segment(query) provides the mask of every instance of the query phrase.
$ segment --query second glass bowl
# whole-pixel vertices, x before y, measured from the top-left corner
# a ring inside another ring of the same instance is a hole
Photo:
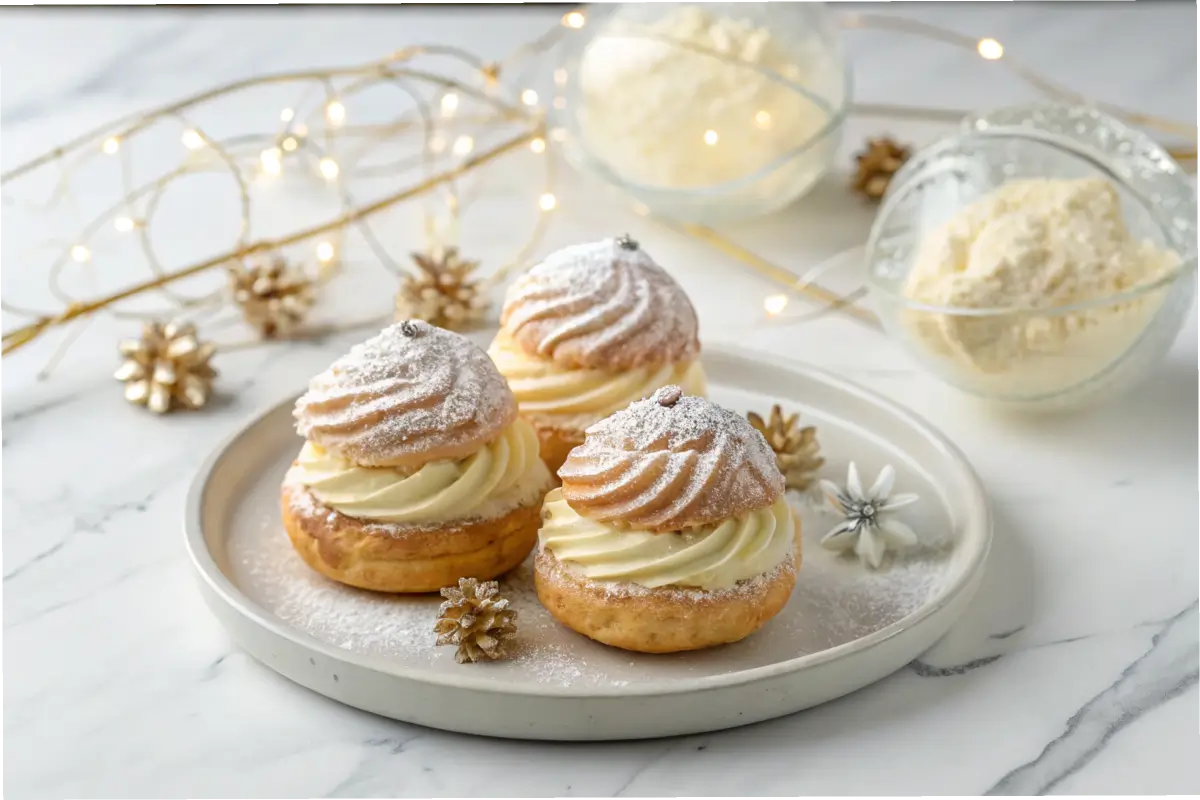
[[[1129,387],[1163,358],[1179,332],[1195,296],[1197,198],[1181,168],[1151,138],[1091,108],[1044,104],[1005,109],[965,120],[960,133],[920,152],[895,175],[876,219],[867,246],[868,273],[873,300],[887,331],[942,380],[972,394],[1022,408],[1055,408],[1069,406]],[[1060,307],[943,308],[914,301],[903,292],[922,239],[963,207],[1011,180],[1029,178],[1102,178],[1116,188],[1125,224],[1132,236],[1178,253],[1179,265],[1163,277],[1112,295]],[[978,356],[1003,348],[1021,355],[998,367]]]

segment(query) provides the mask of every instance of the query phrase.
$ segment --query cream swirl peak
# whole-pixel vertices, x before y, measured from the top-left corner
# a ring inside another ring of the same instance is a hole
[[[654,532],[679,531],[713,523],[772,505],[783,495],[785,485],[768,442],[744,418],[705,399],[683,395],[679,386],[669,386],[588,428],[584,443],[572,451],[558,474],[562,480],[562,496],[576,512],[590,519],[635,527]]]
[[[415,467],[434,460],[465,459],[496,438],[516,418],[516,402],[505,381],[483,350],[464,337],[421,322],[407,321],[390,326],[370,340],[360,344],[311,381],[308,391],[297,401],[294,413],[299,433],[328,452],[361,466]]]
[[[700,353],[696,312],[680,286],[633,241],[624,237],[562,248],[525,273],[509,289],[500,322],[524,350],[568,368],[602,368],[610,371],[692,360]]]

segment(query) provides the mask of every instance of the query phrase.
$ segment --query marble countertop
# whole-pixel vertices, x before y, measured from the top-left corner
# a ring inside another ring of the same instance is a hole
[[[125,403],[111,375],[116,338],[136,331],[130,321],[98,317],[45,381],[36,377],[55,345],[52,337],[3,360],[3,549],[4,787],[6,797],[431,796],[866,794],[1198,793],[1197,748],[1197,330],[1194,310],[1168,358],[1136,392],[1101,408],[1055,418],[1014,418],[990,412],[923,374],[894,343],[840,315],[791,326],[761,324],[761,300],[772,287],[714,251],[626,211],[623,205],[566,174],[553,224],[541,249],[626,229],[653,249],[694,296],[706,338],[794,355],[871,386],[935,421],[972,459],[994,502],[996,541],[982,588],[963,618],[919,663],[851,696],[787,718],[721,733],[631,743],[563,744],[500,741],[450,734],[378,718],[319,697],[268,671],[236,648],[196,594],[181,535],[183,497],[200,461],[252,412],[297,389],[359,335],[219,355],[221,397],[202,413],[155,418]],[[312,64],[354,63],[416,41],[455,41],[492,59],[537,34],[561,12],[551,8],[429,9],[22,10],[0,9],[0,131],[5,169],[100,122],[247,74]],[[1010,55],[1081,92],[1181,120],[1196,120],[1196,7],[1190,4],[1021,6],[904,4],[885,10],[1003,41]],[[967,107],[997,106],[1032,95],[993,66],[936,45],[856,32],[848,37],[860,100]],[[863,240],[871,214],[832,181],[775,218],[729,227],[728,234],[799,272]],[[26,262],[9,207],[3,208],[3,296],[9,302],[46,303],[45,275]],[[464,245],[488,261],[513,246],[510,227],[528,221],[513,209],[464,221]],[[854,118],[846,135],[847,149],[883,129],[921,141],[938,131]],[[178,240],[193,249],[223,223],[198,203]],[[348,314],[374,294],[341,291],[327,314]],[[105,279],[131,280],[135,269],[110,258]],[[412,219],[397,219],[396,236],[415,229]],[[54,219],[76,224],[69,207]],[[528,186],[510,189],[533,203]]]

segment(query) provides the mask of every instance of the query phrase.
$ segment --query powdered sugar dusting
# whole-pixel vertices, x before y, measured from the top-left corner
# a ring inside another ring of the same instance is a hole
[[[821,477],[845,476],[850,458],[867,474],[893,463],[897,471],[896,491],[917,492],[924,501],[906,509],[905,521],[919,534],[921,546],[887,559],[880,570],[864,570],[855,560],[820,549],[819,540],[837,520],[797,493],[788,494],[802,522],[803,548],[796,586],[786,607],[759,631],[739,643],[698,652],[669,655],[634,654],[597,644],[558,625],[536,599],[529,561],[502,580],[502,590],[520,613],[513,657],[503,662],[458,665],[451,647],[435,648],[432,629],[440,597],[391,597],[345,587],[310,570],[293,550],[280,521],[280,486],[296,452],[295,441],[278,417],[228,453],[237,461],[233,473],[222,472],[217,483],[232,481],[237,488],[211,521],[214,559],[247,600],[293,629],[350,652],[375,655],[402,669],[432,676],[469,675],[494,681],[498,691],[572,690],[629,692],[650,681],[683,681],[737,673],[787,661],[849,643],[900,622],[960,585],[979,548],[969,503],[956,494],[952,474],[936,447],[908,450],[889,439],[886,430],[867,429],[828,397],[824,407],[804,404],[804,384],[793,384],[785,398],[738,384],[728,365],[714,358],[713,398],[735,411],[766,408],[782,399],[819,428],[822,448],[828,459]]]
[[[227,548],[233,581],[255,602],[293,628],[346,651],[385,657],[400,665],[442,674],[447,670],[467,670],[513,686],[624,687],[647,681],[705,677],[764,666],[846,643],[896,622],[921,607],[941,590],[946,573],[945,553],[920,549],[882,571],[869,571],[817,548],[824,521],[806,509],[804,559],[793,594],[786,608],[759,632],[736,644],[699,652],[668,655],[635,654],[600,645],[561,627],[538,602],[533,585],[532,558],[501,580],[501,590],[518,612],[518,632],[509,661],[461,665],[454,663],[453,648],[435,648],[433,629],[441,599],[437,596],[391,596],[350,588],[327,579],[308,568],[294,552],[275,514],[267,514],[268,503],[257,504],[264,514],[257,519],[235,519]],[[615,585],[613,592],[638,591]]]
[[[608,239],[598,242],[572,246],[559,250],[525,273],[510,287],[501,316],[502,325],[527,352],[549,358],[564,366],[615,370],[692,360],[699,353],[698,324],[694,308],[680,286],[635,243]]]
[[[297,401],[295,413],[299,433],[320,446],[361,466],[415,466],[438,458],[464,458],[495,437],[516,417],[516,403],[506,383],[483,350],[463,336],[420,322],[408,321],[390,326],[371,339],[358,345],[310,382],[309,390]]]
[[[678,386],[669,386],[588,428],[585,442],[571,452],[559,473],[563,483],[563,496],[577,513],[598,520],[626,523],[659,531],[673,531],[712,523],[771,505],[784,492],[784,481],[777,468],[774,453],[762,435],[741,416],[698,396],[682,396]]]

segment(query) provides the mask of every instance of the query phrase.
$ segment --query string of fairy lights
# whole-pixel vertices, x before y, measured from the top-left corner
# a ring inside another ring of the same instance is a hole
[[[59,308],[38,311],[3,299],[0,309],[27,321],[2,335],[5,356],[56,328],[73,325],[51,357],[52,364],[83,331],[82,322],[100,310],[132,319],[186,315],[207,319],[232,307],[228,287],[223,285],[197,295],[185,295],[174,288],[188,278],[302,247],[323,284],[343,269],[346,237],[356,231],[371,261],[399,275],[407,269],[383,244],[371,224],[382,212],[411,201],[421,201],[424,230],[430,244],[459,245],[461,217],[473,199],[461,182],[469,175],[521,149],[539,158],[540,185],[533,192],[534,222],[513,253],[483,279],[485,289],[496,286],[529,263],[561,201],[556,191],[555,146],[566,140],[566,131],[547,122],[567,104],[561,90],[571,78],[561,66],[552,71],[554,90],[544,99],[534,87],[506,87],[500,79],[529,57],[542,55],[589,24],[586,9],[564,13],[559,23],[500,62],[487,62],[459,48],[439,44],[415,45],[358,66],[260,75],[226,84],[147,112],[113,120],[0,175],[6,195],[33,175],[56,170],[54,188],[46,202],[27,204],[34,210],[53,213],[69,195],[74,176],[95,157],[117,160],[119,197],[65,243],[51,243],[55,254],[43,269]],[[237,193],[241,217],[234,243],[224,251],[179,266],[167,267],[157,253],[152,236],[159,200],[175,181],[200,172],[226,175]],[[1188,143],[1170,150],[1179,161],[1195,162],[1196,126],[1149,116],[1082,97],[1012,60],[1002,43],[991,37],[975,38],[923,23],[887,16],[851,13],[840,18],[844,30],[876,30],[941,42],[1007,66],[1017,77],[1052,98],[1089,103],[1150,130],[1186,138]],[[837,310],[872,322],[870,313],[852,304],[859,294],[839,295],[818,285],[819,271],[801,275],[758,255],[709,227],[677,224],[673,227],[781,286],[762,301],[767,317],[794,320]],[[337,210],[331,218],[273,237],[254,237],[260,202],[254,187],[297,173],[307,176],[333,197]],[[93,239],[105,228],[136,239],[150,275],[117,291],[93,297],[78,297],[62,283],[67,265],[96,265]],[[268,85],[298,89],[295,101],[280,107],[271,131],[219,136],[194,121],[202,107]],[[134,182],[134,160],[141,138],[167,125],[179,126],[180,163],[147,181]],[[355,124],[355,97],[380,86],[396,89],[408,98],[412,107],[383,122]],[[874,118],[955,122],[964,111],[856,102],[849,113]],[[354,190],[359,181],[408,179],[377,198],[362,200]],[[166,302],[164,307],[131,311],[122,302],[151,292]],[[304,328],[296,336],[321,335],[379,321],[375,316],[338,327]],[[815,301],[816,310],[799,316],[785,313],[795,295]],[[256,339],[222,343],[221,351],[255,345]],[[705,144],[717,145],[722,133],[714,128],[703,132]],[[424,66],[427,59],[446,64],[440,69]],[[649,216],[651,210],[635,204],[634,211]],[[771,125],[770,118],[755,118],[758,126]],[[401,153],[381,161],[392,148]]]

